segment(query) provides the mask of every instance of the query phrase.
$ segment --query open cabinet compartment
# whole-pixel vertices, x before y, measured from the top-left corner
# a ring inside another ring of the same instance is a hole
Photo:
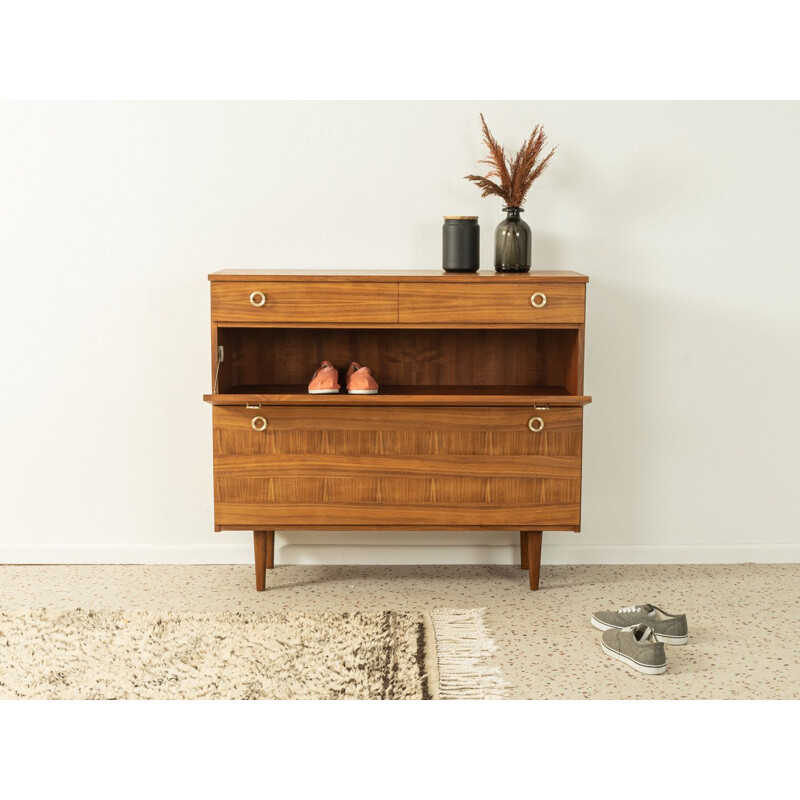
[[[562,398],[565,404],[581,404],[589,399],[582,396],[582,333],[579,328],[501,329],[304,328],[218,327],[217,344],[223,348],[225,358],[219,366],[216,393],[206,399],[220,402],[250,399],[322,403],[357,399],[344,393],[344,373],[352,360],[370,367],[381,388],[378,395],[357,396],[361,403],[412,403],[468,397],[487,402],[527,402],[539,398]],[[308,380],[324,358],[332,362],[340,371],[341,395],[307,395]]]

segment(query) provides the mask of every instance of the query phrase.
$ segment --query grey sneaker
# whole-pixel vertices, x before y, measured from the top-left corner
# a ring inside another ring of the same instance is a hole
[[[664,644],[655,639],[653,629],[645,624],[640,624],[621,629],[612,628],[605,631],[601,639],[601,645],[604,652],[610,656],[621,661],[639,672],[646,674],[663,674],[667,668]]]
[[[645,624],[651,627],[658,641],[672,645],[685,645],[688,641],[688,626],[686,614],[672,615],[651,604],[643,604],[621,608],[618,612],[608,611],[595,612],[590,620],[593,626],[603,631],[614,629],[620,629],[637,624]]]

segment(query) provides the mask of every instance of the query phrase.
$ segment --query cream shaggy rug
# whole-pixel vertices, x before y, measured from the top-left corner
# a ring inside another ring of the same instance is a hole
[[[492,699],[506,696],[506,683],[488,661],[494,646],[483,621],[483,610],[436,610],[428,614],[389,612],[323,613],[289,612],[197,614],[88,611],[83,609],[55,614],[44,609],[29,614],[0,613],[0,699]]]

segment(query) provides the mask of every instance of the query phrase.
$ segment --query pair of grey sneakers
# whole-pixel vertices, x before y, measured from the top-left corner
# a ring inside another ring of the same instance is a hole
[[[664,644],[683,645],[688,642],[688,622],[685,614],[671,615],[651,603],[624,607],[616,611],[602,611],[592,614],[591,624],[602,631],[601,647],[606,654],[621,661],[636,670],[646,674],[663,674],[667,668]]]

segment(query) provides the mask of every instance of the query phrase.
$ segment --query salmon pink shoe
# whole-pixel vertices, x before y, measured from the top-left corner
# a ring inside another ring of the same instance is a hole
[[[346,384],[347,392],[351,394],[377,394],[379,387],[375,379],[372,377],[370,369],[362,366],[356,362],[352,362],[346,374]]]
[[[338,379],[338,372],[331,362],[324,360],[314,374],[308,386],[308,394],[331,394],[338,393],[340,389],[340,385]]]

